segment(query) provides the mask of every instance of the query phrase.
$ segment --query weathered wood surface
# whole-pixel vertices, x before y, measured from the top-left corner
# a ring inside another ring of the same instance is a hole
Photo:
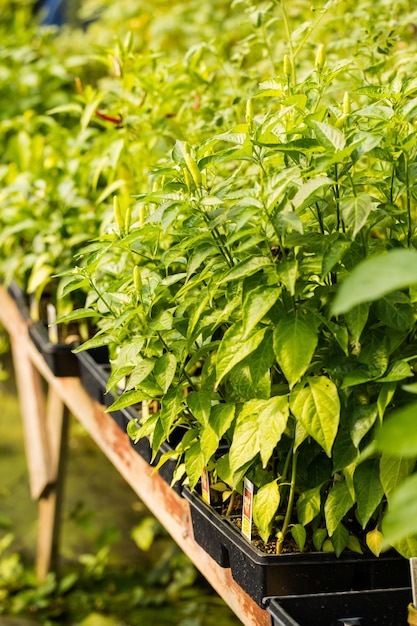
[[[131,447],[128,437],[104,411],[103,407],[89,397],[78,378],[56,378],[28,336],[27,327],[14,302],[4,288],[0,286],[0,320],[10,335],[23,422],[31,492],[33,498],[39,500],[38,573],[41,578],[53,567],[56,555],[59,524],[59,508],[62,492],[68,416],[67,409],[80,421],[92,438],[139,497],[162,524],[207,580],[246,626],[270,626],[271,620],[269,613],[259,607],[234,581],[229,568],[220,568],[210,556],[194,541],[190,515],[189,504],[167,485]],[[48,385],[48,401],[44,396],[44,380]]]

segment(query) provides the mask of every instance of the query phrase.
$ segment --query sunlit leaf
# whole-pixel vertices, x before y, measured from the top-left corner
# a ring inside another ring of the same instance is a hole
[[[412,471],[415,465],[415,460],[403,458],[394,453],[394,456],[384,452],[383,453],[380,460],[380,479],[386,496],[389,503],[398,485],[400,485],[409,475]]]
[[[352,241],[357,235],[366,224],[370,213],[372,209],[373,203],[371,196],[365,193],[361,193],[354,196],[347,196],[342,199],[340,203],[340,209],[345,225],[351,232]]]
[[[324,508],[326,522],[326,526],[329,536],[331,537],[345,516],[352,507],[354,503],[347,486],[344,481],[339,481],[333,485],[327,497]]]
[[[387,541],[391,544],[395,543],[417,534],[417,475],[412,475],[405,480],[392,495],[387,513],[383,520],[382,529],[384,535]]]
[[[310,435],[322,446],[329,458],[338,428],[340,416],[340,402],[336,386],[331,380],[323,376],[309,378],[307,386],[294,388],[290,398],[290,404],[292,412],[296,418]]]
[[[256,330],[252,330],[250,333],[246,334],[241,323],[235,323],[226,332],[218,348],[216,370],[217,380],[216,384],[217,386],[224,377],[234,366],[240,362],[255,350],[259,346],[262,341],[266,331],[266,327]]]
[[[277,360],[291,388],[298,382],[309,366],[318,342],[318,337],[316,329],[302,317],[298,315],[286,317],[280,320],[274,332],[274,348]]]
[[[394,410],[385,421],[376,438],[378,448],[383,451],[394,456],[412,458],[417,456],[417,430],[416,426],[417,416],[417,403],[414,402],[400,409]]]
[[[259,531],[259,533],[264,542],[267,542],[271,533],[273,520],[278,508],[280,500],[280,493],[276,480],[275,480],[261,487],[254,496],[253,507],[253,520]]]
[[[356,469],[354,476],[354,483],[357,502],[357,516],[359,521],[364,529],[378,505],[380,504],[384,493],[380,480],[379,463],[378,459],[370,459],[360,464]]]
[[[366,259],[353,269],[351,273],[341,284],[332,305],[332,315],[338,315],[347,311],[359,304],[376,300],[393,291],[403,289],[410,285],[417,284],[417,251],[410,249],[395,249],[383,254],[370,257]]]

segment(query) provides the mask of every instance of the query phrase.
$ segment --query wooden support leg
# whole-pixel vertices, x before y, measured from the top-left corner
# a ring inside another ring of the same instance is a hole
[[[63,494],[65,466],[67,450],[69,419],[69,412],[55,391],[50,387],[48,400],[47,421],[50,458],[50,471],[52,480],[39,499],[39,515],[37,569],[38,578],[42,581],[50,571],[56,571],[58,564],[58,555],[62,500]]]
[[[44,384],[42,378],[28,356],[23,343],[17,337],[12,337],[12,346],[15,372],[24,431],[26,454],[28,465],[30,488],[32,498],[39,501],[37,561],[37,572],[39,580],[43,580],[50,571],[56,569],[57,563],[61,504],[69,418],[68,410],[53,387],[49,387],[47,404],[45,400]]]
[[[32,363],[25,348],[24,342],[15,336],[11,336],[11,341],[16,381],[22,418],[27,462],[31,495],[34,500],[38,499],[47,487],[50,481],[48,438],[46,427],[44,394],[41,376]]]

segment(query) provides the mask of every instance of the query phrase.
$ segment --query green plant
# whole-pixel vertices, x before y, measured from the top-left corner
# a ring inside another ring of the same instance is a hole
[[[152,172],[152,191],[137,195],[128,232],[122,219],[113,237],[94,244],[93,254],[75,274],[71,288],[83,283],[93,285],[88,308],[78,314],[100,316],[98,335],[83,347],[107,343],[114,347],[110,387],[126,380],[125,390],[113,408],[157,400],[161,408],[129,426],[131,437],[150,436],[154,451],[175,432],[184,434],[171,454],[178,458],[177,479],[184,473],[193,489],[207,464],[230,491],[240,490],[245,474],[255,483],[254,520],[265,542],[275,533],[277,553],[283,550],[290,532],[302,551],[308,536],[315,549],[363,551],[358,535],[364,529],[369,548],[378,555],[382,545],[381,518],[395,481],[395,468],[372,445],[380,424],[394,407],[409,402],[401,386],[413,379],[417,354],[414,334],[415,312],[414,295],[403,291],[382,294],[374,303],[360,301],[349,311],[334,315],[331,306],[339,286],[362,260],[394,248],[413,248],[415,241],[415,73],[406,45],[390,34],[388,47],[381,49],[380,33],[370,32],[347,61],[330,39],[325,55],[322,45],[312,47],[313,34],[307,22],[287,38],[281,59],[276,75],[267,78],[246,97],[246,112],[238,105],[235,124],[227,131],[204,137],[198,144],[180,140]],[[280,40],[276,14],[281,10],[287,30],[292,25],[283,2],[259,17],[264,41]],[[320,17],[340,30],[338,10]],[[112,273],[107,271],[108,259],[119,259],[124,269]],[[395,547],[408,556],[416,550],[412,541]],[[231,446],[229,451],[218,459],[216,453],[223,440]],[[389,18],[383,27],[389,32]]]
[[[391,412],[379,431],[373,444],[382,454],[384,465],[391,466],[391,470],[387,477],[391,477],[392,487],[387,494],[388,510],[382,522],[382,529],[387,541],[391,543],[409,541],[417,532],[417,528],[413,509],[416,493],[416,476],[412,471],[416,464],[417,452],[414,423],[417,405],[412,395],[402,408],[397,408]],[[337,312],[347,312],[362,302],[371,302],[394,292],[402,293],[406,290],[413,294],[417,283],[416,266],[417,257],[414,249],[389,250],[386,254],[367,259],[358,265],[340,288],[332,308]],[[416,394],[416,384],[412,382],[402,386],[404,393]]]

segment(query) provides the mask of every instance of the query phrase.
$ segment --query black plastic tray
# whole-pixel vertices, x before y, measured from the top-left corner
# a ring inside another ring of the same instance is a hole
[[[407,608],[412,599],[411,588],[406,588],[350,591],[331,594],[301,595],[276,598],[269,598],[266,603],[267,609],[271,615],[272,626],[402,626],[407,624]]]
[[[17,307],[25,321],[30,321],[30,311],[29,298],[25,292],[16,283],[12,282],[7,287],[8,293],[14,301],[16,303]]]
[[[73,351],[78,344],[76,343],[65,344],[61,343],[54,343],[49,340],[47,328],[42,321],[32,323],[28,327],[29,336],[38,350],[43,356],[52,373],[57,377],[79,377],[79,363]]]
[[[305,594],[330,593],[341,591],[397,587],[401,588],[410,586],[408,561],[395,553],[386,554],[378,558],[374,556],[345,552],[338,558],[332,553],[291,553],[279,555],[262,553],[242,536],[238,529],[205,503],[199,495],[184,487],[183,496],[189,501],[195,540],[221,567],[230,567],[233,578],[250,597],[261,606],[265,596],[281,596]]]

